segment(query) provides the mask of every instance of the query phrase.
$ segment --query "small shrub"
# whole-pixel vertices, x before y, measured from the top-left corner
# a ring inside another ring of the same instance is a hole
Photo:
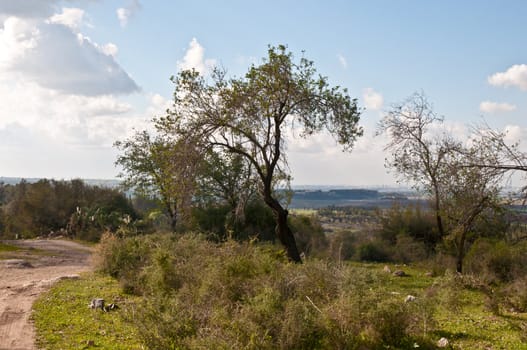
[[[503,297],[506,304],[508,306],[519,312],[527,312],[527,276],[517,279],[508,285],[503,289]]]
[[[360,261],[377,262],[384,262],[389,261],[389,254],[386,247],[382,243],[377,241],[370,242],[361,244],[358,248],[358,258]]]
[[[409,236],[405,235],[398,235],[396,243],[393,249],[393,260],[397,262],[403,263],[418,262],[423,261],[427,258],[427,254],[425,245],[421,242],[416,241]]]
[[[136,237],[125,238],[120,238],[110,232],[106,232],[102,236],[95,255],[95,264],[98,270],[111,276],[119,280],[126,292],[141,294],[143,284],[140,280],[140,268],[146,265],[146,260],[148,256],[149,247],[142,238]]]
[[[466,257],[466,263],[467,271],[471,273],[480,276],[487,284],[497,284],[509,282],[527,275],[527,257],[525,254],[525,246],[522,245],[512,246],[503,241],[499,241],[484,239],[480,239],[474,243]]]

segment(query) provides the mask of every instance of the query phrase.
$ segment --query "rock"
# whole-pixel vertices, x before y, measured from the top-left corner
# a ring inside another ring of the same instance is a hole
[[[448,346],[449,346],[449,342],[447,338],[443,337],[438,340],[437,345],[440,348],[444,348]]]
[[[408,276],[403,270],[397,270],[393,272],[393,275],[399,277],[403,277]]]
[[[404,301],[405,303],[412,302],[416,300],[416,297],[412,295],[407,295]]]
[[[104,304],[105,303],[104,299],[100,298],[95,298],[93,299],[92,299],[89,305],[89,308],[93,309],[97,309],[99,308],[104,311],[105,311]]]
[[[388,265],[385,265],[383,269],[383,271],[387,273],[391,273],[391,270]]]

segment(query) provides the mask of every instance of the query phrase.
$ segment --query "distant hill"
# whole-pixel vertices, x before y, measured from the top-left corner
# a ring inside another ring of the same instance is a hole
[[[319,190],[294,190],[290,206],[292,208],[317,208],[331,206],[349,206],[380,207],[391,206],[394,201],[408,201],[407,194],[402,192],[384,192],[373,189],[341,189]]]

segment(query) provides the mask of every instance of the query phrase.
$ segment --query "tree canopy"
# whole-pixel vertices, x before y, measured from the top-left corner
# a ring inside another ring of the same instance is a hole
[[[205,149],[211,149],[240,155],[251,164],[257,174],[259,191],[264,201],[273,211],[277,224],[276,235],[285,247],[290,260],[300,262],[300,256],[292,233],[287,223],[288,212],[275,194],[276,188],[290,179],[287,163],[285,134],[287,129],[298,130],[301,136],[306,137],[324,129],[328,130],[345,150],[351,150],[357,138],[362,135],[362,129],[358,124],[361,112],[356,99],[351,99],[346,90],[337,86],[331,87],[326,78],[317,74],[313,62],[303,57],[297,62],[285,46],[269,47],[268,55],[260,65],[253,65],[242,78],[228,78],[225,71],[216,69],[209,80],[192,70],[184,71],[172,78],[175,85],[174,104],[170,113],[160,121],[166,130]]]

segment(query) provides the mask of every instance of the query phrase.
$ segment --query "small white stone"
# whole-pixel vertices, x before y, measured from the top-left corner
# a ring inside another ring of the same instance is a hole
[[[447,338],[446,338],[443,337],[439,339],[437,343],[437,346],[441,348],[445,348],[445,347],[449,346],[449,342]]]
[[[416,300],[416,297],[412,295],[407,295],[404,301],[406,302],[404,303],[412,302]]]

